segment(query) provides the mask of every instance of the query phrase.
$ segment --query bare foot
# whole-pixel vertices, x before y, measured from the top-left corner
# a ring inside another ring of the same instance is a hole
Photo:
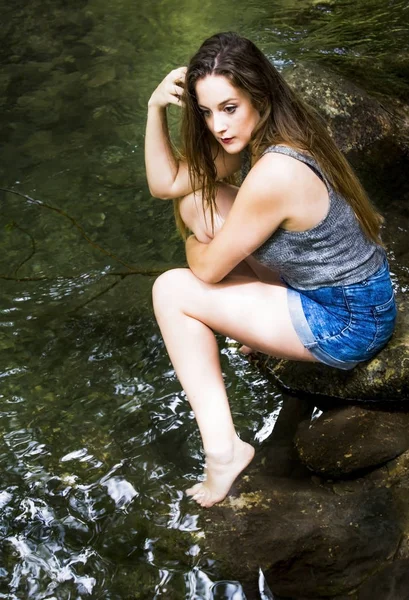
[[[209,507],[225,498],[238,475],[244,470],[254,457],[255,450],[251,445],[241,440],[237,436],[234,446],[232,456],[206,456],[205,481],[201,482],[186,490],[186,494],[194,499],[197,503],[203,507]]]

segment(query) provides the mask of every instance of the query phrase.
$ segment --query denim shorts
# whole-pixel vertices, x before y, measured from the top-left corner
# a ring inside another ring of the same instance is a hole
[[[361,282],[352,285],[324,287],[314,290],[298,290],[288,285],[288,304],[292,322],[299,337],[303,344],[314,356],[318,361],[337,368],[346,370],[354,368],[357,363],[369,360],[384,347],[392,335],[396,319],[397,310],[387,260],[377,272]]]

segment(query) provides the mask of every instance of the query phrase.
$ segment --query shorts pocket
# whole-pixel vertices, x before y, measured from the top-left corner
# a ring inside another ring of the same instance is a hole
[[[367,351],[376,351],[381,349],[388,341],[392,335],[395,324],[397,311],[396,307],[395,296],[394,295],[385,303],[377,306],[372,309],[376,325],[376,332],[374,340],[368,348]]]

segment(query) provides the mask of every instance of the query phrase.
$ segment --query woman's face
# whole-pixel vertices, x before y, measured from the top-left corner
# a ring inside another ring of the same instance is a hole
[[[231,85],[226,77],[218,75],[208,75],[196,83],[196,92],[199,108],[202,112],[207,126],[216,139],[229,154],[237,154],[249,144],[252,133],[260,119],[260,115],[251,102],[249,95],[244,91]]]

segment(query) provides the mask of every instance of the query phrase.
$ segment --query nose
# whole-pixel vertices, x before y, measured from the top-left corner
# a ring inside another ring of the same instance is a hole
[[[219,134],[225,131],[226,131],[227,127],[225,121],[225,116],[223,112],[219,112],[221,113],[214,113],[213,116],[213,127],[214,133]]]

